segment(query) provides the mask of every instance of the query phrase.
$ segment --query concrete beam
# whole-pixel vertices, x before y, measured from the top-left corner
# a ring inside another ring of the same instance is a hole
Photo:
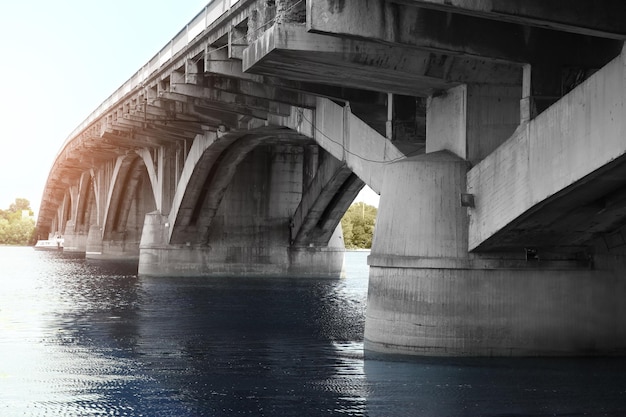
[[[328,182],[311,207],[300,225],[300,228],[295,235],[294,245],[299,246],[306,246],[312,244],[316,246],[323,246],[327,244],[348,208],[352,203],[364,185],[363,181],[361,180],[347,168],[346,167],[337,171],[332,179]],[[299,206],[294,218],[298,215]],[[303,196],[303,199],[308,196]]]
[[[549,29],[599,37],[626,40],[626,29],[624,25],[626,18],[626,5],[622,0],[596,1],[578,0],[558,1],[532,0],[485,1],[465,0],[394,0],[392,2],[455,13],[466,14],[472,16],[524,25],[535,26]]]
[[[526,63],[558,62],[565,66],[577,66],[598,69],[618,54],[621,48],[621,41],[605,39],[520,25],[498,20],[484,19],[457,13],[450,13],[379,0],[370,0],[366,9],[359,0],[346,0],[341,2],[341,7],[336,7],[336,0],[321,0],[307,3],[307,26],[310,31],[338,36],[372,40],[398,46],[413,47],[441,54],[509,62]]]
[[[243,71],[297,81],[344,86],[360,89],[426,97],[436,91],[448,89],[461,83],[475,83],[516,84],[521,83],[521,66],[467,58],[460,60],[455,57],[435,54],[430,51],[421,51],[414,48],[405,48],[398,45],[393,46],[307,32],[303,24],[275,24],[244,51]]]
[[[392,142],[373,129],[353,114],[348,107],[342,107],[326,99],[318,98],[314,120],[308,119],[305,113],[301,113],[301,122],[305,126],[314,126],[313,136],[319,145],[340,161],[346,161],[347,165],[358,177],[375,191],[380,192],[385,167],[389,162],[402,159],[405,157]]]
[[[556,247],[565,250],[569,247],[588,244],[595,233],[609,232],[626,219],[626,213],[618,209],[626,187],[626,156],[624,100],[626,96],[626,57],[621,55],[537,117],[519,128],[512,137],[470,170],[467,176],[468,192],[475,195],[476,207],[470,210],[469,249],[481,251],[538,246]]]
[[[231,27],[228,33],[228,58],[238,59],[241,60],[242,58],[244,48],[247,46],[247,25],[242,25],[240,26],[231,26]]]
[[[309,80],[303,81],[299,81],[266,75],[255,74],[248,72],[243,72],[241,60],[232,60],[224,56],[220,58],[216,57],[207,60],[204,76],[211,77],[221,77],[227,79],[233,79],[260,85],[266,88],[272,87],[279,91],[283,92],[303,93],[335,100],[348,101],[352,103],[359,102],[370,104],[380,100],[379,95],[382,97],[381,93],[369,90],[363,90],[342,85],[330,85],[325,83],[329,80],[324,80],[323,83],[316,83]],[[307,105],[302,105],[298,107],[310,107]],[[218,84],[215,88],[222,89]],[[280,101],[276,97],[275,101]]]
[[[190,132],[185,132],[178,129],[167,129],[160,126],[156,126],[152,123],[147,123],[142,120],[134,120],[129,116],[127,117],[118,119],[111,123],[111,127],[123,130],[132,130],[137,133],[141,133],[149,137],[152,137],[159,140],[167,142],[175,142],[188,139],[193,138],[194,133]]]
[[[138,122],[145,123],[148,128],[153,128],[162,130],[165,134],[174,134],[185,138],[192,135],[200,134],[204,131],[201,126],[201,122],[193,120],[191,121],[171,119],[165,119],[158,117],[153,117],[147,118],[143,115],[124,114],[124,119]]]
[[[172,84],[170,87],[171,92],[185,95],[196,98],[202,101],[220,105],[224,104],[235,104],[239,106],[279,115],[286,116],[290,114],[289,105],[263,97],[244,95],[233,93],[223,90],[201,87],[189,84]]]
[[[131,110],[129,114],[139,117],[143,117],[146,119],[150,118],[163,121],[182,122],[201,122],[198,117],[191,116],[183,112],[172,110],[164,106],[158,105],[163,102],[155,99],[153,104],[144,105],[135,110]]]
[[[111,144],[122,148],[134,150],[141,148],[156,148],[160,146],[152,137],[147,140],[141,139],[124,131],[115,130],[111,129],[107,129],[102,135],[102,142]]]
[[[302,198],[294,214],[290,225],[292,245],[299,246],[308,246],[309,244],[322,245],[326,244],[347,209],[363,186],[363,182],[359,180],[354,181],[355,177],[347,166],[335,158],[327,156],[316,170],[314,177],[303,192]],[[345,199],[349,200],[346,207],[341,206],[342,212],[337,217],[334,212],[335,200]],[[326,228],[325,220],[331,216],[335,222],[330,222]],[[353,182],[356,186],[351,187]]]
[[[205,78],[210,89],[227,92],[236,96],[244,96],[256,99],[265,99],[280,103],[287,105],[292,105],[305,108],[314,108],[315,104],[315,99],[310,96],[294,90],[277,87],[263,83],[256,82],[239,78],[215,75],[207,75]]]
[[[205,74],[216,74],[230,76],[257,82],[263,82],[263,77],[259,75],[243,72],[241,60],[229,58],[226,49],[216,49],[208,48],[205,54],[205,61],[204,66]]]
[[[192,126],[191,131],[199,133],[210,129],[210,126],[208,122],[196,114],[190,114],[186,112],[177,112],[162,108],[163,107],[152,105],[148,105],[146,110],[140,109],[135,111],[131,111],[129,114],[135,118],[134,120],[138,120],[142,118],[147,121],[156,121],[172,127],[179,127],[185,131],[190,130],[190,126]]]
[[[268,116],[267,110],[263,110],[245,105],[242,105],[235,102],[224,102],[196,97],[176,92],[163,92],[161,97],[168,99],[186,102],[194,106],[196,111],[201,111],[201,109],[205,109],[209,110],[208,117],[211,113],[218,114],[231,113],[231,114],[247,116],[264,120],[266,120]]]
[[[180,105],[184,106],[184,114],[194,118],[202,122],[204,126],[208,126],[210,131],[215,129],[220,125],[235,126],[237,123],[237,119],[238,115],[228,112],[216,110],[208,111],[206,108],[195,106],[192,99],[186,96],[170,93],[162,92],[160,97],[154,101],[154,105],[163,106],[166,108],[171,105]]]

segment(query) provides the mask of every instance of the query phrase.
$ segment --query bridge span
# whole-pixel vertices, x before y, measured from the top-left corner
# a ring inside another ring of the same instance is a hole
[[[344,248],[339,220],[365,183],[381,195],[371,256],[365,341],[367,351],[397,354],[450,355],[548,355],[623,354],[626,350],[626,58],[626,7],[622,2],[573,0],[564,5],[536,0],[483,1],[451,0],[212,0],[182,31],[72,132],[58,152],[47,181],[37,224],[38,235],[63,234],[66,250],[85,253],[88,258],[134,260],[141,275],[340,277]]]

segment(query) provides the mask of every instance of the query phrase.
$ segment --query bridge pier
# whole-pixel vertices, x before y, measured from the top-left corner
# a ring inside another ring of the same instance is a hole
[[[626,282],[623,278],[624,256],[604,254],[602,265],[571,261],[551,262],[517,257],[513,254],[472,254],[467,251],[468,210],[460,205],[460,195],[464,192],[467,166],[465,161],[445,151],[422,155],[389,165],[385,174],[372,252],[369,258],[370,274],[365,332],[365,349],[370,352],[414,355],[477,356],[577,355],[622,353],[626,347]],[[398,215],[398,206],[408,215]]]
[[[73,235],[70,239],[71,242],[80,242],[84,239],[84,250],[79,246],[74,250],[69,250],[73,252],[84,252],[87,259],[106,259],[130,261],[137,261],[139,256],[139,245],[136,239],[130,237],[123,233],[118,233],[110,234],[108,239],[102,238],[102,227],[96,224],[92,224],[89,229],[89,234],[85,237]]]
[[[231,153],[241,160],[225,165],[230,171],[190,185],[189,192],[198,194],[193,204],[180,210],[188,214],[184,220],[163,215],[159,210],[146,214],[140,243],[139,274],[171,276],[273,276],[296,277],[341,277],[345,247],[339,223],[343,210],[303,209],[303,195],[313,189],[309,184],[314,178],[325,177],[322,185],[306,196],[316,201],[324,198],[331,199],[337,193],[323,194],[333,182],[334,175],[324,175],[338,169],[337,164],[318,163],[316,158],[310,159],[301,143],[260,145],[253,139],[246,137],[241,148],[234,144]],[[309,227],[311,238],[298,240],[295,230],[299,225],[294,216],[302,211],[328,215],[316,219],[314,223],[328,229],[328,238],[313,239],[325,231],[316,226]],[[211,182],[216,177],[221,183]],[[327,154],[323,159],[333,158]]]
[[[63,235],[64,243],[64,252],[79,253],[85,253],[86,251],[88,235],[80,230],[77,230],[74,220],[69,220],[66,224],[65,231]]]
[[[103,254],[103,249],[102,228],[97,224],[90,225],[87,239],[86,244],[86,248],[85,252],[87,258],[101,258]]]
[[[157,212],[147,213],[140,245],[139,274],[151,276],[234,276],[277,277],[299,278],[304,277],[316,277],[337,278],[342,275],[345,250],[340,225],[336,230],[328,245],[324,247],[292,247],[288,244],[279,244],[263,245],[251,237],[229,242],[223,241],[204,245],[196,244],[168,244],[167,240],[169,224],[167,217]]]

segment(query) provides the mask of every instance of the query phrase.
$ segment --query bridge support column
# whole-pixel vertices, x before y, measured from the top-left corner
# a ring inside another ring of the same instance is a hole
[[[89,231],[86,243],[86,258],[101,258],[103,253],[103,247],[102,230],[100,226],[96,224],[92,224],[89,229]]]
[[[227,242],[219,242],[208,245],[173,245],[167,243],[169,223],[166,217],[157,212],[147,213],[141,241],[138,273],[142,275],[155,276],[241,276],[301,278],[305,277],[326,278],[338,278],[342,276],[345,249],[340,225],[336,230],[328,245],[323,247],[292,247],[287,244],[281,246],[275,244],[263,245],[253,241]]]
[[[365,350],[370,353],[441,356],[488,356],[567,355],[623,353],[626,349],[626,281],[623,277],[624,263],[622,258],[603,257],[602,265],[592,268],[579,266],[557,267],[542,263],[469,254],[467,250],[467,209],[460,204],[460,194],[465,191],[466,162],[447,152],[434,152],[394,163],[386,168],[372,252],[369,258],[370,274],[365,332]]]
[[[86,249],[88,236],[83,232],[76,230],[75,222],[72,219],[66,222],[65,232],[63,236],[64,242],[64,252],[79,253],[85,253]]]

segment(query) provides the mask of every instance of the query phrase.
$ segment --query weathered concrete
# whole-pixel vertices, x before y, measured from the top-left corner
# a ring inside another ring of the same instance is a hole
[[[86,256],[96,259],[101,258],[103,254],[102,228],[96,224],[90,226],[86,244]]]
[[[168,226],[167,219],[156,212],[147,215],[141,245],[141,256],[139,260],[139,274],[149,276],[232,276],[313,278],[337,278],[343,275],[344,250],[341,228],[336,228],[336,233],[326,247],[291,247],[287,244],[277,245],[262,245],[242,241],[237,246],[234,242],[228,246],[224,244],[206,245],[173,245],[165,243]]]
[[[459,205],[459,194],[465,190],[466,162],[446,152],[437,152],[397,162],[388,166],[385,174],[376,232],[370,257],[370,277],[365,332],[365,348],[370,351],[397,354],[472,356],[565,355],[621,353],[626,351],[626,305],[621,302],[626,294],[626,282],[622,277],[623,258],[613,257],[599,270],[564,263],[556,267],[537,261],[517,261],[509,255],[485,257],[470,254],[467,249],[467,210]],[[396,207],[404,207],[409,216],[398,216]]]
[[[370,0],[365,8],[360,0],[317,0],[307,2],[307,28],[312,32],[343,37],[373,40],[402,47],[412,47],[433,52],[448,57],[476,60],[475,64],[482,65],[484,60],[492,61],[525,63],[566,62],[571,66],[596,65],[601,65],[621,47],[621,42],[600,37],[582,36],[578,33],[552,31],[540,26],[519,25],[499,18],[491,19],[481,19],[466,11],[470,8],[446,4],[446,9],[416,7],[418,3],[423,4],[435,2]],[[483,8],[494,1],[477,2],[476,9]],[[473,61],[462,73],[471,74]],[[614,9],[621,9],[620,15],[624,15],[623,6],[614,5]],[[496,69],[495,77],[507,76]],[[519,7],[516,16],[522,15],[524,7]],[[554,6],[564,13],[566,7]],[[451,8],[461,13],[447,13]],[[546,9],[546,18],[552,12]]]
[[[196,227],[196,237],[188,236],[188,242],[172,243],[169,239],[171,225],[166,217],[157,212],[150,213],[146,218],[145,228],[140,245],[139,273],[145,275],[214,275],[291,276],[340,277],[342,272],[344,248],[340,227],[336,221],[332,227],[337,231],[320,245],[294,246],[291,234],[292,216],[302,199],[304,158],[302,147],[294,145],[254,145],[254,149],[243,153],[241,162],[228,163],[232,174],[227,188],[222,191],[217,187],[213,187],[220,199],[211,198],[210,193],[201,198],[208,204],[215,200],[219,203],[207,226],[208,230]],[[210,210],[202,208],[200,216],[206,216]],[[225,172],[222,178],[229,177]]]
[[[620,206],[617,200],[621,200],[618,190],[622,187],[620,162],[626,158],[626,119],[623,106],[626,93],[626,54],[622,54],[536,118],[521,126],[509,140],[490,154],[468,173],[468,192],[476,195],[476,206],[471,212],[469,239],[469,249],[488,250],[492,248],[537,245],[578,246],[589,240],[593,234],[614,229],[615,210]],[[579,214],[576,208],[588,208]]]
[[[468,161],[473,165],[479,162],[507,140],[519,125],[521,90],[520,86],[460,85],[429,98],[427,103],[426,146],[426,153],[447,150]]]
[[[619,39],[626,39],[626,30],[622,24],[626,16],[626,10],[620,0],[612,0],[599,3],[590,2],[583,0],[569,0],[566,8],[561,4],[539,0],[515,0],[503,2],[493,1],[453,0],[399,0],[402,2],[448,12],[456,12],[474,16],[478,16],[528,25],[604,37]]]
[[[84,249],[88,258],[139,258],[139,274],[174,275],[340,276],[344,243],[337,228],[342,214],[365,182],[382,196],[370,264],[370,285],[365,344],[370,351],[438,355],[497,355],[614,353],[624,348],[625,314],[618,301],[626,296],[622,276],[626,268],[626,149],[624,145],[624,57],[607,64],[622,51],[624,5],[614,0],[600,6],[579,0],[563,5],[538,1],[394,0],[323,0],[214,0],[71,134],[54,161],[37,221],[40,235],[63,233],[70,248]]]
[[[65,230],[62,235],[64,240],[64,244],[63,251],[70,253],[86,253],[88,235],[84,233],[81,233],[75,229],[75,223],[73,220],[69,220],[66,224]]]
[[[365,350],[395,354],[410,354],[444,356],[489,356],[592,355],[623,354],[626,350],[625,320],[626,308],[622,301],[626,292],[626,284],[619,272],[572,271],[521,269],[477,269],[386,267],[371,265],[365,336]]]

